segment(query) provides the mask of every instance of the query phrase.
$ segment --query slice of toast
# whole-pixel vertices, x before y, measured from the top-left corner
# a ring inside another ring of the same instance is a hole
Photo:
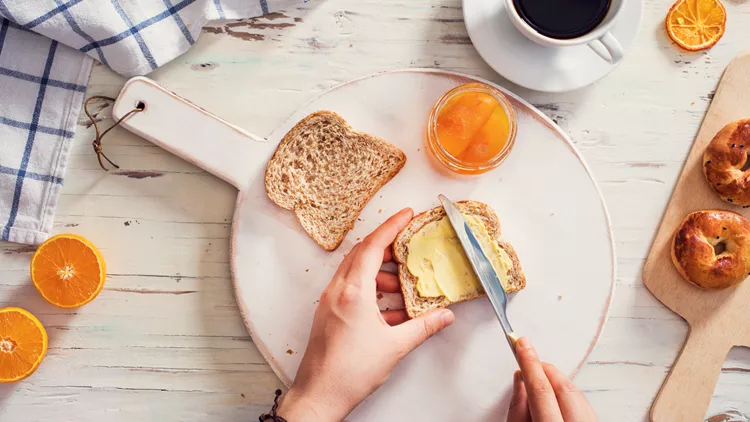
[[[354,131],[342,117],[332,111],[320,111],[307,116],[291,129],[281,141],[266,167],[265,186],[269,198],[281,207],[294,211],[304,230],[325,250],[334,251],[353,227],[360,212],[379,189],[394,177],[405,164],[406,156],[400,149],[377,137]]]
[[[407,269],[406,262],[409,251],[408,246],[410,240],[422,227],[431,222],[439,220],[447,214],[441,206],[424,212],[414,217],[411,221],[398,235],[393,244],[393,256],[398,265],[398,273],[406,312],[410,318],[414,318],[430,310],[445,307],[452,304],[477,298],[485,295],[484,291],[471,293],[461,297],[458,301],[452,301],[446,297],[420,297],[416,288],[417,278]],[[509,256],[513,262],[513,266],[509,273],[509,286],[506,286],[506,292],[511,293],[523,289],[526,285],[526,280],[517,254],[511,245],[502,239],[499,219],[493,209],[484,203],[473,201],[459,201],[455,205],[464,215],[473,215],[482,220],[490,235],[495,238],[498,244]]]

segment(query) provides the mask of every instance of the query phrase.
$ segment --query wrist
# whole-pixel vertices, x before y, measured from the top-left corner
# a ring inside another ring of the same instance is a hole
[[[282,398],[277,411],[277,414],[285,419],[289,422],[338,422],[342,420],[348,412],[342,413],[331,406],[314,398],[311,394],[307,394],[293,386]]]

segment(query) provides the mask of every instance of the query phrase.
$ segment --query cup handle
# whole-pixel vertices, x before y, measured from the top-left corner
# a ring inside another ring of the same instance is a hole
[[[616,63],[623,58],[623,50],[620,44],[614,36],[609,32],[608,32],[600,38],[589,43],[588,46],[598,55],[610,64]]]

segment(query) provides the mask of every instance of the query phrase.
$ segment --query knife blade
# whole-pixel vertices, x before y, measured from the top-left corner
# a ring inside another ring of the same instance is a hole
[[[515,344],[518,338],[511,326],[506,314],[507,300],[507,295],[497,274],[464,216],[446,196],[439,195],[440,201],[450,221],[477,277],[480,281],[490,301],[496,315],[502,327],[511,350],[516,358]]]

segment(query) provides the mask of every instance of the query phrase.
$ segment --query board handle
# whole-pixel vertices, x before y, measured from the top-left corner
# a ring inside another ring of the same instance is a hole
[[[708,408],[724,362],[728,353],[732,346],[721,333],[706,327],[691,329],[686,342],[677,360],[673,366],[656,398],[651,410],[651,420],[655,422],[680,422],[703,421]]]
[[[112,114],[115,119],[120,119],[127,113],[137,107],[143,107],[143,111],[133,114],[122,122],[121,126],[226,181],[241,190],[249,183],[252,170],[263,164],[257,161],[267,161],[268,155],[260,150],[268,147],[265,138],[254,135],[214,115],[170,91],[146,77],[134,77],[125,84],[114,105]]]

